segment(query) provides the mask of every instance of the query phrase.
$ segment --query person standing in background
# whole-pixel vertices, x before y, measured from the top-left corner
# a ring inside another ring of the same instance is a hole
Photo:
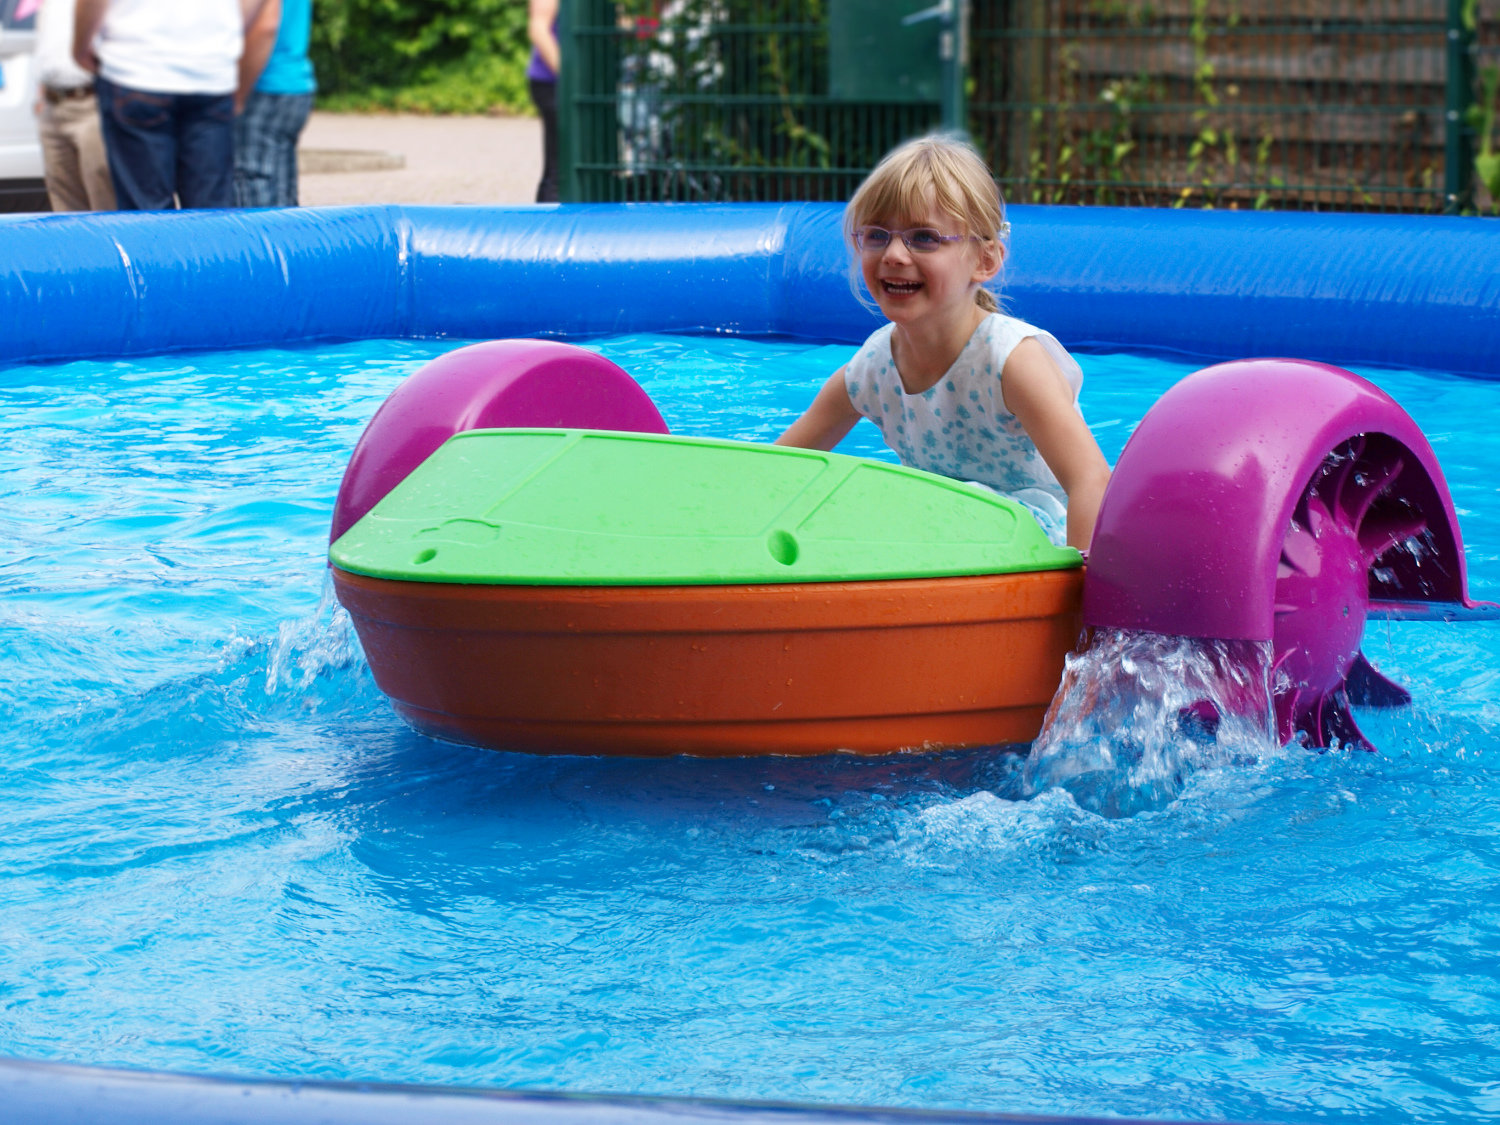
[[[264,37],[274,43],[235,123],[235,199],[239,207],[289,207],[298,205],[297,144],[312,110],[316,81],[308,52],[312,15],[312,0],[267,0],[261,12],[248,31],[241,80],[244,87]]]
[[[218,208],[234,206],[234,115],[246,29],[254,23],[265,0],[77,0],[73,53],[81,68],[94,74],[105,146],[119,207],[125,210],[167,210],[175,208]]]
[[[535,202],[557,202],[559,198],[558,179],[558,155],[557,78],[561,68],[560,47],[556,34],[559,0],[529,0],[528,17],[528,32],[533,48],[527,72],[531,96],[541,118],[543,126],[543,167]]]
[[[36,17],[36,54],[39,82],[35,111],[38,118],[46,188],[53,212],[105,211],[115,209],[115,196],[102,137],[93,76],[77,65],[72,56],[74,0],[45,0]]]

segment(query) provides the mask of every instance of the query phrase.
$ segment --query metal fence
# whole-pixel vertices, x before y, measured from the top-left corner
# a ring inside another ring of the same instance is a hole
[[[560,101],[563,135],[562,169],[564,197],[576,200],[845,200],[880,155],[903,138],[929,129],[935,122],[936,91],[926,89],[922,55],[906,61],[909,73],[876,77],[846,51],[840,38],[852,0],[668,0],[660,4],[580,0],[564,8],[564,63]]]
[[[977,137],[988,146],[1010,197],[1029,201],[1393,211],[1461,210],[1472,171],[1468,110],[1475,97],[1470,47],[1475,35],[1462,0],[1161,0],[1151,4],[1101,0],[1021,0],[976,8],[972,69],[976,87],[970,113]]]
[[[1008,199],[1012,201],[1204,207],[1452,212],[1475,206],[1475,143],[1482,107],[1476,63],[1498,39],[1475,0],[950,0],[967,14],[961,56],[967,60],[966,127],[989,158]],[[575,200],[846,200],[880,155],[902,139],[939,126],[945,97],[933,0],[577,0],[565,7],[562,102],[564,198]],[[1486,209],[1492,201],[1481,185],[1476,203]]]

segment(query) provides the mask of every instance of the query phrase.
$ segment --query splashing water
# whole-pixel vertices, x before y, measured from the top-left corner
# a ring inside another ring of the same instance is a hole
[[[1124,630],[1098,630],[1083,649],[1068,656],[1060,686],[1021,773],[1022,790],[1028,797],[1057,786],[1067,789],[1080,806],[1112,818],[1161,807],[1176,798],[1193,771],[1257,759],[1277,749],[1270,683],[1272,651],[1269,643],[1199,639]]]
[[[363,658],[347,611],[337,602],[331,574],[324,571],[319,606],[310,616],[282,620],[268,657],[266,675],[266,694],[273,697],[278,691],[305,692],[318,680],[325,679],[358,665]]]

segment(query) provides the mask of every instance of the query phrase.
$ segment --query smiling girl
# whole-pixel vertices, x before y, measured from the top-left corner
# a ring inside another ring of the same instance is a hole
[[[1086,551],[1110,470],[1077,405],[1083,375],[1077,363],[1051,334],[1000,312],[994,296],[982,286],[999,274],[1005,258],[1003,205],[996,184],[975,149],[962,141],[940,136],[912,140],[888,154],[860,187],[845,210],[845,230],[866,288],[890,323],[873,332],[854,358],[827,381],[805,413],[777,440],[778,444],[830,450],[865,416],[875,423],[904,464],[987,486],[1028,506],[1050,537]]]

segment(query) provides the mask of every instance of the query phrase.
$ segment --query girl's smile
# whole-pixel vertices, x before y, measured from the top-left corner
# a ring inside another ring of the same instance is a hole
[[[896,297],[908,296],[917,293],[922,287],[922,281],[906,281],[890,279],[883,279],[880,284],[887,294]]]

